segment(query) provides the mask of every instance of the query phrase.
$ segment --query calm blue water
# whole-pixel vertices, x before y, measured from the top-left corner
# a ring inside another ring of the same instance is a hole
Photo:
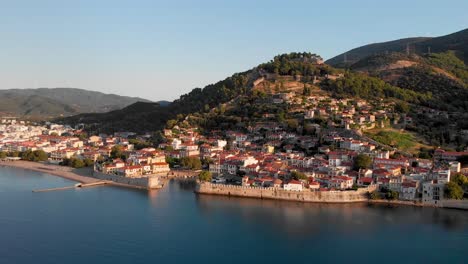
[[[190,187],[173,181],[163,190],[149,192],[112,187],[101,187],[32,194],[33,189],[73,185],[71,181],[40,173],[10,168],[0,168],[0,263],[214,263],[311,263],[315,262],[404,263],[464,263],[468,249],[468,212],[455,210],[440,210],[429,208],[367,206],[363,205],[320,205],[209,196],[196,196]]]

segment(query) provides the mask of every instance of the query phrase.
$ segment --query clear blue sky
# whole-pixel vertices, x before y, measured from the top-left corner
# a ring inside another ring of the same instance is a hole
[[[468,28],[468,0],[421,1],[399,0],[376,1],[335,1],[239,1],[157,1],[82,0],[76,1],[52,0],[0,0],[0,88],[74,87],[132,96],[138,96],[154,100],[172,100],[196,87],[202,87],[271,59],[276,54],[294,51],[308,51],[320,54],[326,59],[360,45],[414,36],[439,36]]]

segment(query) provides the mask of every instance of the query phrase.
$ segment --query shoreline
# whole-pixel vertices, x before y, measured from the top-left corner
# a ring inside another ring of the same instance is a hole
[[[39,172],[45,173],[63,178],[81,183],[93,183],[101,181],[90,176],[80,175],[74,172],[73,173],[73,168],[69,167],[37,162],[18,160],[20,161],[0,161],[0,166],[19,168]]]
[[[0,161],[0,167],[6,167],[17,168],[39,172],[59,177],[80,183],[84,184],[101,182],[102,180],[92,176],[92,169],[85,173],[89,175],[80,175],[72,170],[78,170],[70,167],[51,164],[37,162],[18,160],[20,161]],[[109,185],[120,187],[144,190],[148,189],[138,186],[130,185],[122,183],[110,182]],[[81,168],[82,172],[86,172],[86,169],[82,169]]]
[[[72,170],[78,170],[70,167],[51,164],[20,160],[18,161],[0,161],[0,167],[8,167],[17,168],[39,172],[40,172],[85,184],[90,183],[96,183],[102,181],[102,180],[92,176],[92,170],[86,171],[86,169],[80,169],[83,172],[90,173],[87,175],[80,175]],[[441,208],[449,209],[468,210],[466,208],[446,206],[435,206],[431,204],[425,204],[420,202],[395,200],[373,200],[369,199],[367,200],[341,201],[314,201],[311,203],[337,204],[354,203],[362,203],[384,205],[407,206]],[[303,201],[297,201],[293,199],[277,199],[270,197],[251,197],[244,195],[239,195],[231,194],[227,195],[219,193],[201,192],[194,191],[197,194],[201,194],[208,195],[234,197],[257,199],[280,200],[296,202],[305,202]],[[147,190],[149,189],[139,186],[111,181],[107,184],[112,186],[142,190]]]
[[[468,210],[468,200],[463,201],[443,200],[438,204],[422,203],[421,201],[389,200],[382,199],[376,200],[372,200],[367,197],[367,191],[365,190],[358,192],[354,191],[332,192],[309,192],[305,191],[301,192],[281,190],[273,188],[238,186],[234,186],[221,184],[201,183],[197,183],[194,193],[204,195],[214,195],[230,197],[239,197],[244,198],[288,201],[304,203],[340,204],[365,203],[369,205],[376,204],[386,206],[410,206],[422,208],[426,207],[452,209],[464,210]]]
[[[369,199],[368,202],[370,204],[390,205],[401,205],[406,206],[425,207],[430,207],[437,208],[439,207],[430,204],[426,204],[419,202],[412,201],[394,200],[386,200],[382,199],[378,200],[373,200]]]

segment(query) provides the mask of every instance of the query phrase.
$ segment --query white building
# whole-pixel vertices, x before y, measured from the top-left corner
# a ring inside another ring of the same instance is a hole
[[[284,190],[293,191],[301,191],[303,190],[303,186],[302,182],[294,180],[292,180],[286,184],[283,185]]]
[[[431,204],[436,205],[443,199],[445,184],[446,183],[441,183],[435,180],[423,183],[422,200],[423,203]]]
[[[417,182],[410,181],[412,182],[403,182],[401,185],[400,199],[405,200],[407,200],[411,201],[416,200],[417,196],[417,191],[418,187]]]
[[[171,144],[174,150],[177,150],[181,148],[181,144],[182,144],[181,140],[177,139],[175,139],[171,142],[173,143]]]
[[[455,173],[459,173],[461,170],[461,163],[457,161],[452,161],[450,162],[449,163],[449,168],[450,172]]]
[[[435,171],[434,172],[434,178],[439,182],[437,183],[441,183],[445,184],[449,182],[450,181],[451,171],[449,170],[437,170]]]

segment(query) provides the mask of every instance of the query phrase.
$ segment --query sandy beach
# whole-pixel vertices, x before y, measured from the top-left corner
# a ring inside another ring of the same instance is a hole
[[[86,168],[76,169],[69,167],[50,164],[44,163],[19,160],[20,161],[0,161],[0,167],[5,166],[25,169],[49,174],[71,180],[85,184],[92,183],[101,182],[102,180],[92,177],[92,168]],[[147,189],[140,186],[138,186],[121,183],[107,181],[109,185],[135,189],[145,190]]]
[[[61,177],[67,179],[82,183],[93,183],[98,182],[101,180],[91,177],[92,170],[88,168],[80,169],[74,169],[70,167],[49,164],[36,162],[25,161],[19,160],[21,161],[0,161],[0,166],[4,166],[20,168],[41,172]]]

